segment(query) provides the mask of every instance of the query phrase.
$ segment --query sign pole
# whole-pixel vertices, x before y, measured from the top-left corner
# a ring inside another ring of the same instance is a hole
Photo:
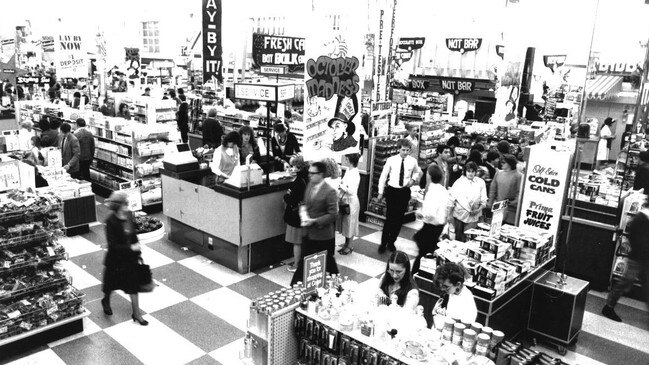
[[[266,104],[267,110],[267,118],[266,122],[267,136],[266,142],[267,146],[267,156],[271,156],[270,155],[271,151],[271,134],[270,109],[271,103],[269,100]],[[268,187],[270,184],[269,173],[269,169],[267,165],[266,172],[266,183]],[[268,157],[267,158],[268,161]]]

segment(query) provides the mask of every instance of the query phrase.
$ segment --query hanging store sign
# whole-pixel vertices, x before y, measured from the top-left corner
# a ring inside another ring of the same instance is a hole
[[[568,181],[569,166],[571,158],[570,152],[553,150],[542,144],[531,146],[528,160],[523,189],[523,195],[520,206],[520,217],[519,226],[528,228],[534,231],[549,233],[555,236],[555,242],[560,221],[564,197]]]
[[[73,34],[60,34],[56,42],[56,74],[58,78],[81,78],[88,77],[89,69],[88,64],[87,53],[84,49],[81,35]]]
[[[308,60],[306,66],[306,70],[310,79],[306,81],[306,87],[308,91],[309,97],[322,97],[326,100],[330,100],[333,96],[337,95],[341,97],[350,97],[356,94],[360,89],[359,83],[360,79],[356,72],[360,64],[358,57],[344,57],[332,58],[328,56],[320,56],[317,60],[313,59]]]
[[[504,55],[505,47],[504,45],[495,45],[496,53],[501,59],[504,59]]]
[[[553,71],[559,67],[563,66],[565,63],[567,56],[565,55],[544,55],[543,57],[544,65],[549,68]]]
[[[448,49],[452,51],[457,51],[463,54],[469,51],[477,51],[480,47],[482,43],[482,38],[446,38],[446,44]]]
[[[419,49],[423,47],[425,42],[425,38],[423,37],[418,37],[414,38],[400,38],[398,44],[398,48],[401,49],[409,51],[415,50]]]
[[[458,78],[440,78],[440,83],[442,90],[456,94],[465,93],[470,93],[474,91],[475,87],[475,81]]]
[[[277,75],[286,74],[288,71],[288,66],[261,66],[260,69],[260,73],[265,74],[270,74]]]
[[[202,5],[202,30],[203,52],[203,82],[206,83],[215,80],[222,82],[222,0],[203,0]]]
[[[413,51],[406,51],[399,49],[397,49],[394,56],[396,64],[399,66],[404,63],[410,61],[413,55]]]
[[[2,72],[5,73],[14,74],[16,72],[15,69],[2,69]]]
[[[253,67],[258,68],[269,65],[287,65],[290,72],[303,72],[305,55],[304,44],[305,38],[278,36],[253,33],[253,44],[252,51]]]
[[[293,99],[295,94],[295,85],[291,84],[280,85],[258,84],[236,83],[234,87],[235,98],[240,99],[262,101],[270,101],[272,102]]]
[[[35,84],[42,85],[46,85],[50,84],[51,80],[51,76],[18,76],[16,79],[16,83],[22,85],[30,85]]]
[[[595,61],[596,73],[599,74],[611,75],[622,76],[628,76],[632,75],[637,72],[641,72],[642,70],[641,66],[637,63],[619,62],[607,62],[599,60]]]
[[[50,36],[42,36],[41,43],[41,45],[43,52],[55,52],[55,44],[54,37]]]

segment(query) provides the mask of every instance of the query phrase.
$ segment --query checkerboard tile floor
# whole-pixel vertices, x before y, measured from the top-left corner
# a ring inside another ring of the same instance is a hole
[[[239,365],[248,315],[248,306],[251,299],[288,285],[292,276],[281,263],[261,269],[253,273],[240,274],[213,262],[164,238],[146,245],[143,249],[144,259],[152,268],[154,278],[159,285],[154,292],[140,295],[141,307],[150,325],[144,328],[130,321],[130,304],[126,295],[118,294],[112,296],[113,316],[104,316],[101,307],[101,279],[105,249],[104,230],[102,224],[94,224],[88,234],[61,240],[71,256],[64,264],[73,278],[73,284],[86,294],[85,306],[91,314],[84,320],[84,332],[60,340],[9,359],[0,360],[14,365],[35,364],[206,364]],[[590,294],[580,343],[564,357],[568,362],[586,364],[611,363],[638,358],[649,358],[649,326],[646,322],[647,313],[641,303],[626,299],[621,304],[622,315],[630,320],[620,326],[600,316],[599,312],[605,293]],[[377,249],[381,234],[377,227],[361,225],[361,237],[353,242],[354,252],[348,256],[336,255],[341,272],[368,286],[377,285],[379,276],[383,273],[389,253],[379,254]],[[417,248],[411,238],[420,225],[416,222],[404,225],[396,246],[411,254],[416,254]],[[98,205],[99,217],[106,215],[105,208]],[[341,244],[345,240],[338,236],[337,242]],[[156,214],[162,220],[167,221],[161,214]],[[606,351],[602,346],[613,346]],[[620,345],[616,341],[633,345]]]

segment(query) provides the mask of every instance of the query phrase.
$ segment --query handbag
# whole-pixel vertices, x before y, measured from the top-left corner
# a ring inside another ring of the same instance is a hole
[[[138,287],[138,292],[152,292],[156,285],[153,283],[151,270],[149,265],[144,264],[141,259],[135,267],[135,279],[137,283]]]
[[[347,193],[345,192],[340,198],[338,203],[339,207],[339,214],[342,215],[349,215],[350,213],[350,205],[344,199],[344,198]]]

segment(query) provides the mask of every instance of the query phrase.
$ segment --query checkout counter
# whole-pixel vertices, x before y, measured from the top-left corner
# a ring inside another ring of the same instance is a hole
[[[161,169],[164,213],[169,219],[167,227],[169,239],[237,272],[246,273],[267,265],[292,257],[292,246],[284,242],[285,229],[283,196],[294,178],[286,173],[270,173],[271,184],[257,184],[267,177],[254,164],[250,174],[251,187],[247,185],[248,177],[247,166],[239,166],[229,180],[220,183],[210,169],[178,169],[175,164],[165,163],[165,169]]]

